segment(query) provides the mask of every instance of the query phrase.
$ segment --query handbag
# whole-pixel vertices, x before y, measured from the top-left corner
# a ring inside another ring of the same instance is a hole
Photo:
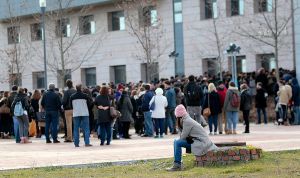
[[[154,100],[151,104],[149,108],[152,112],[155,108],[155,97],[154,95]]]
[[[211,115],[210,105],[209,98],[209,93],[208,95],[208,107],[203,110],[203,115],[206,119],[207,118]]]
[[[110,116],[113,118],[117,118],[118,116],[117,109],[116,111],[115,107],[111,106],[110,109]]]
[[[36,118],[38,122],[45,122],[46,114],[45,112],[37,112],[36,115],[37,118]]]
[[[10,114],[10,108],[6,106],[8,105],[4,104],[0,107],[0,113],[3,114]]]

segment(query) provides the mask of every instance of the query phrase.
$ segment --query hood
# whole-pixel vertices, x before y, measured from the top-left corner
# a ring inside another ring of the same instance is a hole
[[[218,90],[221,91],[222,91],[226,88],[224,84],[222,84],[218,86]]]
[[[157,88],[155,91],[156,95],[163,95],[163,90],[161,88]]]
[[[138,94],[139,97],[145,94],[146,92],[147,91],[145,91],[139,92],[139,96]]]

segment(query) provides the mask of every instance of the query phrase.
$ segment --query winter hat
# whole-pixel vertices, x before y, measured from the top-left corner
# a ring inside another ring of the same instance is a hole
[[[156,95],[163,95],[163,90],[161,88],[157,88],[155,91]]]
[[[180,105],[178,105],[175,109],[175,116],[178,117],[182,117],[187,115],[188,114],[185,108],[181,103]]]

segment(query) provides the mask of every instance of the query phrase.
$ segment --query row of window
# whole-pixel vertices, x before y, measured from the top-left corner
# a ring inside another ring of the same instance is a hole
[[[108,12],[107,16],[108,20],[108,31],[114,31],[125,30],[125,20],[124,11],[116,11],[114,12]],[[139,25],[152,26],[156,25],[157,21],[157,9],[153,6],[148,6],[139,11]],[[94,15],[87,15],[85,16],[81,16],[78,18],[79,30],[79,35],[95,34],[96,30],[96,25]],[[63,36],[64,37],[70,37],[71,33],[71,26],[69,18],[64,18],[55,22],[55,33],[57,37]],[[20,27],[18,26],[7,27],[8,44],[20,43]],[[30,25],[31,41],[43,40],[43,32],[41,23],[35,23]]]
[[[201,19],[206,19],[217,18],[218,16],[218,9],[217,0],[201,0],[201,4],[200,4],[202,12],[205,12],[201,14]],[[245,5],[244,0],[227,0],[226,3],[226,14],[228,17],[233,16],[244,15],[244,11]],[[271,12],[273,9],[273,0],[253,0],[254,13]]]
[[[269,71],[270,71],[275,68],[276,68],[275,57],[274,59],[274,54],[259,54],[257,55],[256,56],[256,68],[263,68]],[[207,58],[203,59],[203,71],[205,71],[210,75],[217,75],[219,71],[219,69],[218,71],[219,66],[218,62],[216,58]],[[247,59],[245,55],[240,55],[242,56],[237,56],[237,73],[241,73],[242,72],[244,73],[249,72],[246,67],[247,67],[246,60]],[[229,58],[228,56],[228,69],[230,70],[232,65],[230,56]]]

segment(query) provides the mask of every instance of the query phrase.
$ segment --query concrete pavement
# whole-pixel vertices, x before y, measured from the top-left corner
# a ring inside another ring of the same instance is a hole
[[[34,142],[31,144],[17,144],[12,140],[0,140],[0,170],[25,168],[29,168],[51,166],[57,166],[111,162],[165,158],[169,158],[173,156],[173,139],[179,136],[173,135],[167,135],[164,139],[143,138],[133,135],[131,140],[113,140],[111,146],[99,146],[99,140],[95,138],[91,138],[91,143],[94,147],[83,147],[83,138],[81,138],[80,148],[75,148],[73,143],[46,144],[44,139],[30,139]],[[251,134],[241,134],[243,126],[239,125],[238,130],[240,134],[236,135],[222,135],[210,136],[214,142],[227,142],[240,141],[247,142],[247,145],[251,145],[260,147],[266,151],[274,151],[300,149],[300,126],[277,126],[273,124],[266,125],[251,125],[250,128]]]

